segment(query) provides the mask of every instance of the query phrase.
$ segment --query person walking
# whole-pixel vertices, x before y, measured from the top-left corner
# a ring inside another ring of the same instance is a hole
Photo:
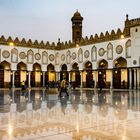
[[[62,97],[62,92],[65,92],[68,97],[69,95],[67,91],[67,82],[65,77],[61,82],[60,87],[61,85],[60,90],[59,96]]]

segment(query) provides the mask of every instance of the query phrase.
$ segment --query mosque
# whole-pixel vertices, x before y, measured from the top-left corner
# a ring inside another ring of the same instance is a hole
[[[61,81],[65,77],[70,83],[74,83],[76,87],[91,88],[98,88],[98,82],[101,78],[104,82],[104,88],[129,89],[139,89],[140,87],[140,46],[140,18],[134,19],[129,19],[128,15],[126,15],[126,19],[124,23],[124,29],[122,32],[119,28],[116,32],[113,29],[110,34],[107,30],[105,33],[101,32],[100,35],[95,34],[88,37],[82,37],[82,24],[83,18],[77,10],[71,18],[72,26],[72,41],[61,42],[59,38],[57,44],[48,42],[38,42],[37,40],[33,41],[30,38],[28,41],[24,38],[20,41],[17,36],[14,40],[11,36],[6,39],[3,35],[0,38],[0,88],[6,88],[10,86],[15,87],[20,87],[22,81],[26,81],[28,87],[42,87],[46,86],[47,82],[52,81]]]

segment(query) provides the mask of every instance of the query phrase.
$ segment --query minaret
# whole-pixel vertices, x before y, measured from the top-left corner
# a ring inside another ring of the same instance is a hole
[[[78,13],[78,9],[74,14],[72,18],[71,17],[72,25],[72,41],[75,43],[80,41],[82,37],[82,24],[83,18],[79,12]]]

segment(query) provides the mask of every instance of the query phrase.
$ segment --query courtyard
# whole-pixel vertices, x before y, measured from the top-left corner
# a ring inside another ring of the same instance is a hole
[[[58,90],[55,88],[51,88],[47,89],[43,88],[30,88],[25,91],[21,91],[21,89],[12,88],[11,90],[7,89],[1,89],[0,92],[0,139],[3,140],[140,140],[140,125],[139,127],[140,120],[140,90],[132,90],[124,89],[120,90],[104,89],[101,93],[98,89],[88,88],[74,89],[76,90],[70,89],[69,92],[69,98],[63,94],[62,98],[58,97]]]

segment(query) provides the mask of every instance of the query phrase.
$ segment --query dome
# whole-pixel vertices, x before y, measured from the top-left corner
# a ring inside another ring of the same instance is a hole
[[[74,14],[73,18],[74,17],[81,17],[81,15],[78,11],[78,9]]]
[[[78,20],[76,19],[80,20],[83,20],[83,18],[79,12],[78,13],[78,9],[74,14],[71,20],[76,20],[74,19]]]

